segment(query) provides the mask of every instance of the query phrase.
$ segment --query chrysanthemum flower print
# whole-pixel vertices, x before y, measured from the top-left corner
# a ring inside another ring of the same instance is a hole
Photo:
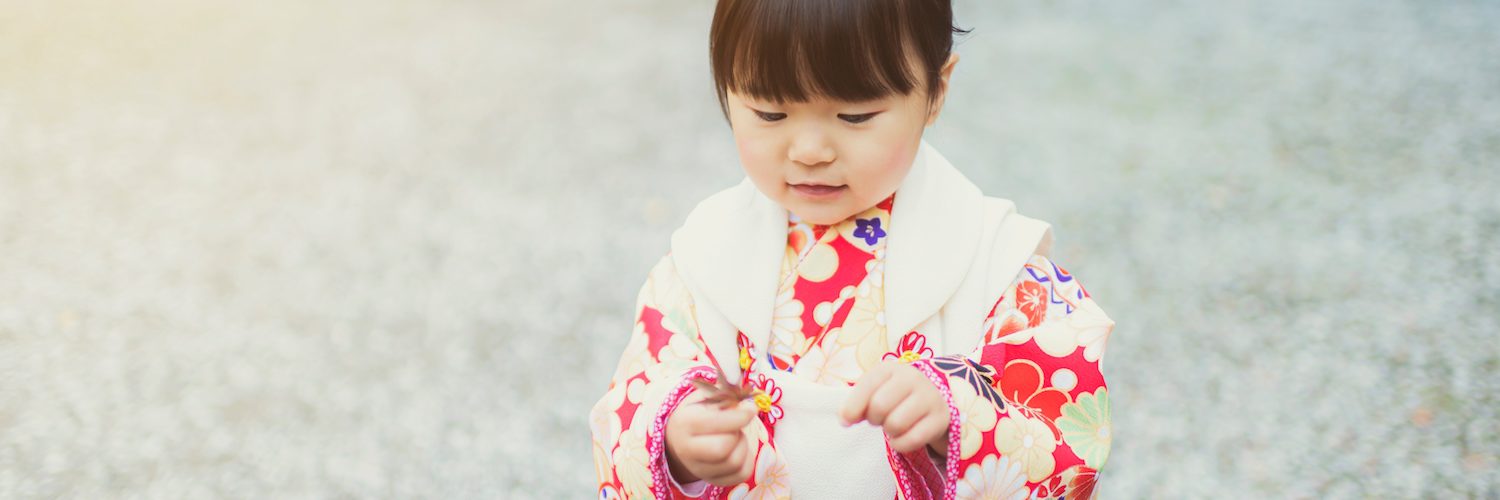
[[[619,443],[613,454],[613,463],[626,497],[637,498],[646,498],[652,495],[651,489],[653,482],[652,476],[648,468],[652,458],[647,452],[644,440],[636,433],[625,433],[620,436]]]
[[[1029,493],[1026,487],[1027,479],[1020,464],[1005,456],[988,455],[981,462],[971,464],[957,485],[957,499],[991,500],[1025,500]]]
[[[1010,457],[1020,463],[1030,482],[1040,481],[1053,473],[1055,466],[1053,453],[1057,445],[1052,430],[1040,419],[1024,417],[1013,411],[1009,417],[1001,419],[996,425],[994,438],[996,448],[1002,455]]]
[[[673,335],[665,346],[657,352],[657,356],[664,369],[663,373],[673,373],[682,371],[687,367],[695,365],[697,360],[704,350],[703,346],[695,342],[696,337],[691,337],[684,335]]]
[[[885,326],[883,298],[877,294],[863,296],[856,296],[854,305],[835,340],[842,346],[851,346],[855,348],[855,356],[860,362],[861,368],[866,370],[878,362],[887,349],[887,338]]]
[[[851,385],[863,374],[863,370],[854,354],[854,350],[834,343],[826,343],[811,347],[807,354],[799,360],[797,370],[805,375],[812,377],[815,382],[830,385],[838,384],[845,385]]]
[[[760,449],[757,454],[754,476],[755,484],[753,488],[743,484],[730,491],[728,497],[732,500],[779,500],[791,498],[791,493],[786,465],[772,449],[768,446]]]
[[[1065,405],[1062,409],[1062,416],[1055,422],[1064,440],[1085,463],[1088,467],[1097,469],[1103,466],[1112,445],[1112,432],[1107,388],[1100,388],[1096,392],[1080,394],[1075,403]]]
[[[1032,281],[1025,281],[1016,285],[1015,292],[1017,309],[1027,318],[1026,327],[1034,327],[1040,324],[1046,315],[1049,296],[1047,289],[1039,283]]]
[[[786,287],[777,295],[775,307],[773,311],[772,330],[773,339],[768,347],[771,360],[775,363],[779,369],[784,369],[796,363],[797,358],[805,351],[803,347],[807,344],[803,329],[804,303],[794,298],[794,288]]]
[[[950,383],[955,406],[959,408],[961,421],[960,449],[962,458],[967,459],[977,453],[984,444],[986,434],[994,429],[998,418],[997,414],[993,411],[984,411],[994,407],[993,403],[977,394],[967,383]]]
[[[789,339],[802,335],[804,304],[794,298],[793,290],[789,288],[778,294],[775,308],[773,312],[773,321],[772,325],[773,331],[780,339]]]
[[[878,288],[884,287],[883,276],[885,272],[885,249],[882,247],[875,249],[874,258],[866,263],[866,271],[867,275],[866,282],[871,286]]]

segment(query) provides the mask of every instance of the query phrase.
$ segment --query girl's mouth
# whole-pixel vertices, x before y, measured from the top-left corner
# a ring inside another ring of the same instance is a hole
[[[836,197],[845,190],[848,186],[835,186],[808,184],[790,184],[790,187],[799,194],[809,199],[818,200],[824,200]]]

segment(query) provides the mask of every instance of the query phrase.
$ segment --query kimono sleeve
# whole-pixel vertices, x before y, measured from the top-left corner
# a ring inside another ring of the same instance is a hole
[[[1112,442],[1108,392],[1100,368],[1106,342],[1114,324],[1073,277],[1044,256],[1032,256],[984,321],[983,342],[967,355],[943,356],[915,363],[947,394],[952,419],[945,468],[947,492],[960,498],[1092,498],[1098,472],[1105,463]]]
[[[653,268],[636,301],[634,327],[606,392],[592,407],[590,415],[594,461],[598,478],[598,498],[685,498],[699,492],[690,485],[687,492],[670,476],[665,455],[664,427],[668,416],[692,391],[691,379],[697,378],[712,381],[717,377],[716,362],[707,350],[698,330],[692,301],[668,254]]]

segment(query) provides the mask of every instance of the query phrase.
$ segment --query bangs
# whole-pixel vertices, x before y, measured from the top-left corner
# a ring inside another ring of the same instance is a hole
[[[925,80],[931,90],[952,46],[952,10],[947,1],[878,0],[719,0],[710,34],[711,64],[719,99],[727,114],[727,92],[731,90],[761,100],[779,103],[804,102],[816,97],[852,102],[874,100],[896,94],[907,95],[921,88]]]

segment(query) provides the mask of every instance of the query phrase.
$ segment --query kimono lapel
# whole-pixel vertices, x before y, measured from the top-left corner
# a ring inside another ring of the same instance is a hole
[[[981,240],[983,211],[983,193],[924,140],[911,170],[896,194],[896,200],[892,215],[890,239],[887,243],[885,289],[887,332],[889,338],[898,339],[938,311],[958,289],[971,266]]]

